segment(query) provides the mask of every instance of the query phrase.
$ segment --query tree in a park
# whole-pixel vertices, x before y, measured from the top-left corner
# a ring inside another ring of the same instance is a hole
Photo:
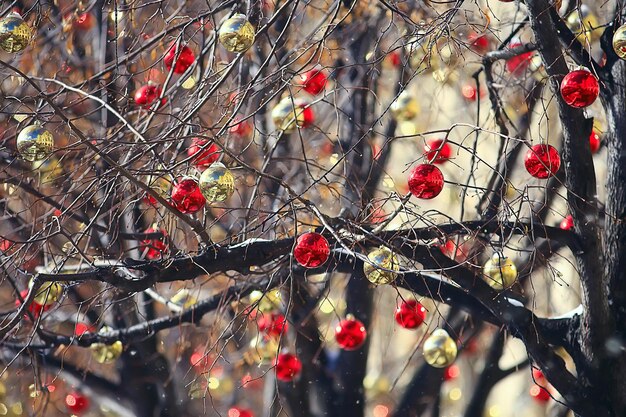
[[[617,417],[626,415],[626,28],[625,1],[370,0],[157,0],[6,0],[0,6],[0,415],[304,417],[525,416]]]

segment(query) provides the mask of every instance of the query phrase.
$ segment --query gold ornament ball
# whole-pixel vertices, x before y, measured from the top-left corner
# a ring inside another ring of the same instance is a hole
[[[41,160],[47,157],[54,149],[54,137],[49,131],[38,125],[32,125],[23,129],[19,134],[16,141],[18,153],[26,160],[31,161]]]
[[[235,14],[224,22],[219,31],[219,40],[227,51],[238,53],[243,52],[250,48],[254,42],[255,38],[255,30],[254,28],[243,14]]]
[[[399,121],[404,121],[412,119],[418,115],[419,111],[419,105],[416,99],[407,91],[403,91],[398,97],[392,104],[390,108],[392,114],[395,119]]]
[[[576,34],[578,41],[584,44],[598,40],[602,32],[602,28],[599,29],[600,25],[597,17],[586,5],[582,5],[579,10],[575,10],[569,14],[566,20],[566,25]]]
[[[372,251],[368,255],[368,259],[371,263],[364,262],[363,269],[365,275],[369,281],[377,285],[384,284],[388,284],[394,281],[398,275],[399,267],[399,263],[397,257],[391,250],[386,247],[381,246],[381,247]]]
[[[63,291],[63,287],[59,283],[55,282],[44,282],[42,286],[39,289],[33,301],[33,302],[42,306],[46,306],[54,304],[60,297]],[[32,288],[33,284],[32,279],[29,284],[29,288]]]
[[[423,355],[427,363],[432,366],[438,368],[444,368],[450,366],[455,360],[457,356],[457,344],[444,329],[436,329],[425,341],[423,347]]]
[[[483,268],[483,279],[493,288],[497,290],[502,290],[509,287],[515,283],[518,275],[517,269],[514,263],[507,257],[500,253],[496,253],[486,262]]]
[[[613,49],[620,59],[626,60],[626,24],[619,27],[615,32],[613,36],[612,43]]]
[[[98,363],[105,364],[109,364],[114,362],[121,356],[124,347],[121,341],[118,340],[111,344],[97,343],[91,344],[90,349],[93,357]],[[106,333],[112,331],[108,326],[104,326],[98,333]]]
[[[287,133],[293,132],[296,127],[303,127],[306,121],[305,114],[305,110],[304,106],[307,105],[301,100],[295,99],[291,96],[287,96],[280,101],[272,110],[271,117],[276,128],[284,131]]]
[[[248,353],[249,359],[254,363],[263,364],[268,363],[277,356],[280,347],[278,338],[272,337],[266,337],[263,335],[259,335],[251,340]]]
[[[269,312],[273,311],[277,309],[281,306],[282,300],[282,295],[278,289],[272,289],[264,293],[261,291],[254,291],[249,294],[250,303],[254,305],[256,304],[259,311],[264,312]]]
[[[19,14],[15,13],[11,13],[0,21],[0,48],[9,53],[15,53],[23,51],[28,45],[32,36],[31,28],[27,25]]]
[[[235,185],[235,181],[231,171],[219,162],[214,163],[201,174],[199,181],[199,186],[202,193],[208,202],[221,202],[226,200],[234,193]]]

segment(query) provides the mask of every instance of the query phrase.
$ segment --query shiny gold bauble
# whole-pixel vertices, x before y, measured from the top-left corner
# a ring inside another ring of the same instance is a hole
[[[0,21],[0,48],[9,53],[15,53],[23,51],[28,45],[32,36],[31,28],[27,25],[19,14],[15,13],[11,13],[1,20]]]
[[[259,311],[264,312],[270,312],[275,310],[281,307],[282,301],[282,296],[279,289],[272,289],[264,293],[261,291],[255,291],[251,292],[249,296],[250,304],[256,305]]]
[[[295,99],[291,96],[287,96],[280,101],[272,110],[271,117],[276,128],[284,131],[288,133],[295,130],[296,126],[300,128],[304,126],[306,121],[304,105],[307,105],[301,100]]]
[[[250,48],[254,42],[255,38],[255,30],[254,28],[243,14],[235,14],[224,22],[219,31],[219,40],[227,51],[239,53],[243,52]]]
[[[436,329],[425,341],[423,347],[423,355],[427,363],[432,366],[438,368],[444,368],[450,366],[455,360],[457,356],[457,344],[444,329]]]
[[[143,177],[143,182],[147,185],[159,195],[164,198],[168,198],[171,186],[171,182],[166,178],[162,176],[156,175],[147,175]]]
[[[582,5],[579,10],[575,10],[569,14],[566,20],[567,25],[577,37],[578,41],[584,44],[598,40],[602,33],[602,29],[597,17],[586,5]]]
[[[42,306],[47,306],[55,303],[61,296],[63,291],[63,287],[59,283],[55,282],[44,282],[38,291],[34,298],[33,302]],[[29,288],[32,288],[33,282],[32,279],[29,284]]]
[[[259,335],[251,340],[247,354],[247,359],[253,363],[264,364],[268,363],[278,355],[279,349],[279,339],[274,337],[267,337],[263,335]]]
[[[502,290],[509,287],[515,283],[518,275],[517,269],[514,263],[507,257],[500,253],[495,253],[485,264],[483,268],[483,279],[493,288],[497,290]]]
[[[390,109],[393,116],[396,120],[400,121],[404,121],[412,119],[418,115],[419,111],[419,105],[417,101],[409,92],[405,90],[398,97],[391,105]]]
[[[97,343],[92,344],[90,348],[93,358],[99,363],[103,364],[107,364],[115,362],[121,355],[124,347],[121,341],[118,340],[111,344]],[[98,333],[106,333],[111,331],[110,327],[104,326]]]
[[[208,202],[221,202],[226,200],[234,193],[235,187],[235,181],[231,171],[219,162],[214,163],[202,173],[199,179],[199,186],[202,193]]]
[[[32,125],[23,129],[19,134],[16,141],[17,149],[20,154],[25,160],[32,161],[41,160],[47,157],[54,149],[54,138],[51,133],[39,125]]]
[[[626,24],[619,27],[615,32],[613,36],[612,43],[613,48],[618,57],[623,60],[626,60]]]
[[[387,247],[381,246],[381,247],[372,251],[368,255],[368,259],[370,263],[364,261],[363,270],[367,279],[371,282],[377,285],[384,284],[388,284],[394,281],[398,275],[399,267],[399,263],[396,255],[389,249]]]

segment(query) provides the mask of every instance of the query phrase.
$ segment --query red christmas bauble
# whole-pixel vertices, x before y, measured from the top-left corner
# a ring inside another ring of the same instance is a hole
[[[87,31],[94,27],[95,20],[92,14],[88,12],[82,13],[77,15],[74,20],[73,24],[77,29]]]
[[[265,333],[269,336],[277,337],[280,336],[286,332],[288,328],[288,325],[284,315],[277,313],[260,313],[256,318],[259,332]]]
[[[252,126],[249,120],[240,121],[237,119],[235,119],[234,124],[229,128],[229,132],[234,135],[242,137],[246,137],[252,133]]]
[[[170,48],[164,58],[164,63],[168,71],[174,66],[173,72],[176,74],[183,74],[195,61],[195,55],[192,49],[185,45],[180,45],[177,51],[175,43],[170,46]]]
[[[560,225],[559,227],[563,230],[571,230],[574,226],[573,218],[571,215],[567,215],[560,223]]]
[[[176,209],[183,213],[189,214],[194,213],[200,210],[204,207],[206,200],[201,191],[196,180],[192,178],[184,178],[172,187],[171,195],[171,199]]]
[[[425,144],[424,149],[424,155],[427,161],[430,163],[440,164],[448,161],[452,153],[452,149],[450,145],[442,139],[428,139]]]
[[[395,315],[395,321],[402,327],[408,329],[414,329],[420,326],[424,321],[426,317],[426,310],[417,300],[405,300],[396,308]]]
[[[322,69],[313,69],[299,75],[298,85],[302,87],[304,91],[312,95],[316,95],[323,92],[328,80],[325,71]]]
[[[396,68],[400,66],[401,64],[401,56],[399,52],[397,51],[391,51],[386,57],[386,59],[388,59],[392,66],[396,67]]]
[[[594,129],[591,133],[589,140],[590,144],[591,153],[594,154],[599,150],[601,144],[600,137],[597,132]]]
[[[571,71],[563,79],[560,88],[561,95],[565,102],[569,105],[576,108],[583,108],[592,104],[597,98],[599,94],[599,83],[597,77],[589,71],[583,69]]]
[[[470,47],[475,51],[482,54],[487,52],[489,49],[489,39],[487,35],[481,35],[474,33],[469,35],[468,39],[470,43]]]
[[[524,159],[524,163],[527,171],[534,177],[544,179],[554,175],[558,172],[561,162],[559,154],[557,150],[553,146],[545,144],[535,144],[527,152]]]
[[[82,322],[77,322],[75,326],[74,335],[77,336],[81,336],[86,333],[96,333],[97,331],[96,327]]]
[[[281,381],[287,382],[291,381],[297,377],[300,373],[302,368],[302,364],[298,357],[292,354],[288,353],[284,353],[277,356],[275,362],[276,377]]]
[[[43,305],[34,301],[29,305],[28,310],[34,317],[34,318],[38,318],[42,313],[49,310],[54,304]],[[19,292],[23,300],[28,296],[29,290],[25,289]],[[15,307],[18,308],[20,307],[21,303],[19,299],[15,299]]]
[[[303,234],[298,237],[293,253],[295,260],[302,266],[306,268],[315,268],[321,266],[328,260],[330,253],[330,247],[326,238],[319,233],[309,232]]]
[[[234,406],[236,407],[232,407],[228,410],[227,417],[254,417],[254,414],[250,410],[238,407]]]
[[[446,368],[444,372],[444,376],[443,376],[445,381],[448,381],[456,379],[460,374],[460,369],[458,365],[454,364],[452,364],[452,365]]]
[[[69,393],[65,398],[65,402],[67,410],[75,414],[79,414],[87,410],[89,406],[89,402],[88,398],[77,392]]]
[[[443,188],[444,184],[444,178],[442,172],[435,165],[427,164],[422,164],[415,167],[410,173],[408,181],[408,186],[411,193],[418,198],[425,199],[431,199],[439,195]]]
[[[350,351],[360,348],[363,344],[367,336],[367,332],[362,322],[352,317],[348,317],[338,323],[335,329],[335,338],[338,344],[342,349]]]
[[[531,396],[536,401],[540,403],[544,403],[548,402],[551,398],[550,393],[544,388],[537,385],[535,385],[531,387],[529,392]]]
[[[197,138],[193,138],[192,143],[187,150],[187,156],[195,158],[191,161],[195,166],[203,168],[208,167],[219,159],[221,153],[219,148],[214,142],[207,146],[209,142],[207,139]]]
[[[144,233],[153,233],[160,232],[165,236],[159,239],[149,239],[143,240],[141,247],[143,251],[147,249],[145,257],[149,260],[157,260],[162,258],[162,256],[168,252],[168,246],[166,242],[167,236],[167,232],[163,229],[156,229],[151,227],[151,228],[146,229]]]
[[[476,101],[478,95],[476,87],[472,85],[468,84],[467,84],[462,87],[461,92],[464,98],[469,101]]]
[[[508,59],[506,62],[506,67],[509,72],[514,75],[517,76],[521,75],[528,67],[531,61],[533,53],[531,50],[531,52],[527,52]],[[517,42],[513,42],[509,45],[509,49],[513,49],[523,45],[518,40]]]
[[[159,85],[150,84],[146,84],[137,89],[134,95],[134,100],[136,104],[141,106],[145,108],[150,108],[153,103],[160,97],[162,90]]]
[[[312,108],[310,106],[306,105],[300,105],[300,109],[301,107],[303,109],[302,114],[302,122],[300,126],[300,127],[305,128],[310,127],[315,121],[315,115]]]

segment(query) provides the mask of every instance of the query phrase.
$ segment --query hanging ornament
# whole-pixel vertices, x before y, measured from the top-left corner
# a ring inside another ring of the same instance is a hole
[[[86,411],[89,407],[89,399],[85,396],[77,392],[73,392],[65,396],[65,404],[68,411],[74,414],[81,414]]]
[[[265,335],[258,335],[250,341],[250,348],[248,352],[248,358],[252,363],[265,364],[269,363],[274,358],[275,358],[280,348],[278,338],[268,337]]]
[[[347,315],[346,319],[340,321],[335,328],[335,338],[340,348],[347,351],[351,351],[359,349],[365,341],[367,334],[366,328],[363,323],[355,318],[351,315]]]
[[[424,156],[429,163],[439,164],[447,162],[451,156],[452,150],[451,146],[448,144],[446,140],[440,139],[427,139],[424,148]]]
[[[366,277],[369,281],[376,285],[392,283],[397,277],[400,266],[396,255],[389,249],[386,247],[382,246],[368,253],[368,258],[369,262],[363,262],[363,270]]]
[[[145,109],[149,109],[153,104],[161,96],[162,92],[161,87],[151,82],[147,83],[149,84],[144,85],[137,89],[134,95],[134,99],[135,103]],[[165,103],[165,99],[161,99],[161,105]]]
[[[612,45],[615,52],[620,59],[626,60],[626,24],[619,27],[613,34]]]
[[[414,118],[418,115],[420,110],[418,102],[407,90],[404,90],[396,99],[390,106],[390,110],[393,117],[398,121],[407,121]]]
[[[569,72],[563,79],[560,86],[561,95],[565,102],[572,107],[579,108],[583,108],[592,104],[597,98],[599,94],[599,83],[597,77],[589,71],[585,69],[579,69]]]
[[[297,78],[296,85],[300,86],[303,90],[312,95],[317,95],[324,91],[326,85],[328,80],[325,71],[322,69],[312,69],[300,75]]]
[[[529,174],[536,178],[543,179],[556,175],[559,169],[561,161],[558,151],[553,146],[545,144],[535,144],[527,152],[524,158],[525,167]]]
[[[53,304],[58,301],[61,296],[63,292],[63,288],[60,283],[54,282],[44,282],[40,287],[35,296],[33,302],[39,305],[44,306],[49,306]],[[29,283],[29,290],[33,287],[34,282],[32,278]]]
[[[201,191],[197,181],[193,178],[189,177],[185,177],[172,187],[171,195],[171,199],[175,208],[181,212],[187,214],[195,213],[203,208],[206,203],[205,197]]]
[[[32,32],[30,27],[24,21],[18,13],[12,12],[0,20],[0,48],[6,52],[11,53],[17,53],[23,51],[28,45],[32,36]]]
[[[589,140],[591,153],[594,154],[598,151],[601,145],[601,142],[599,134],[594,130],[592,130]]]
[[[312,109],[305,100],[298,99],[294,99],[290,96],[284,98],[272,109],[271,116],[275,127],[288,133],[294,131],[296,127],[299,128],[306,128],[312,125],[315,121],[315,117]]]
[[[171,183],[164,177],[156,175],[149,175],[144,178],[144,183],[150,187],[154,192],[163,198],[167,198],[169,191],[171,187]],[[147,203],[153,206],[157,206],[157,201],[152,195],[145,193],[144,200]]]
[[[560,223],[559,227],[563,230],[569,230],[573,229],[574,225],[573,217],[571,215],[567,215]]]
[[[482,55],[489,51],[490,47],[490,42],[489,37],[485,34],[481,35],[473,32],[468,36],[468,40],[470,44],[471,49],[478,53]]]
[[[73,21],[73,26],[77,29],[83,31],[87,31],[92,29],[95,25],[95,19],[93,15],[88,12],[84,12],[86,13],[81,13],[76,15]]]
[[[80,337],[86,333],[93,333],[97,332],[95,326],[82,322],[77,322],[75,325],[74,334],[76,337]]]
[[[146,251],[145,254],[146,259],[151,260],[157,260],[161,259],[164,255],[168,253],[169,249],[167,242],[167,232],[163,229],[157,228],[159,227],[155,224],[150,228],[146,229],[144,233],[149,234],[159,232],[163,234],[163,238],[151,239],[147,239],[142,241],[141,248],[142,251]]]
[[[544,404],[550,401],[551,397],[549,391],[544,388],[539,386],[540,385],[535,385],[530,388],[529,393],[532,398],[539,403]]]
[[[187,148],[187,156],[193,158],[192,163],[196,166],[202,168],[206,168],[218,160],[221,154],[219,147],[213,142],[206,139],[194,137],[192,140],[192,144]]]
[[[450,366],[455,361],[457,354],[457,346],[455,342],[444,329],[436,329],[425,341],[423,347],[423,355],[427,363],[432,366],[438,368],[444,368]]]
[[[454,364],[452,364],[445,369],[443,377],[445,381],[450,381],[456,379],[460,374],[460,369],[458,365]]]
[[[235,14],[224,22],[219,31],[219,40],[225,49],[231,52],[240,53],[245,51],[251,47],[255,39],[255,30],[254,28],[243,14]]]
[[[435,165],[427,164],[422,164],[415,167],[411,172],[409,176],[408,183],[409,190],[415,197],[423,199],[431,199],[439,195],[443,188],[444,184],[444,178],[442,172]]]
[[[506,68],[512,75],[517,76],[523,74],[528,67],[532,58],[533,53],[531,50],[530,52],[526,52],[510,58],[506,61]],[[518,40],[514,40],[509,44],[508,49],[513,49],[523,46],[522,42]]]
[[[202,194],[207,202],[221,202],[226,200],[234,193],[235,187],[235,182],[234,177],[229,169],[225,167],[225,165],[220,162],[214,163],[201,174],[199,182],[199,186]]]
[[[117,340],[111,344],[98,343],[94,343],[89,347],[93,357],[98,363],[105,364],[109,364],[114,362],[121,356],[124,347],[121,341]],[[113,330],[107,326],[103,326],[98,333],[105,334]]]
[[[192,66],[196,59],[193,50],[186,45],[177,45],[176,41],[170,47],[165,56],[163,61],[166,68],[169,72],[174,66],[173,72],[176,74],[184,74],[188,68]]]
[[[500,253],[495,253],[485,264],[483,268],[483,279],[493,288],[497,290],[502,290],[509,287],[515,283],[518,273],[516,266],[509,258]]]
[[[229,133],[230,133],[239,137],[247,137],[252,133],[253,129],[251,122],[248,120],[241,120],[238,116],[234,121],[232,125],[229,129]]]
[[[250,410],[239,407],[232,407],[228,410],[227,415],[227,417],[254,417],[254,414]]]
[[[292,381],[297,378],[300,373],[302,369],[302,364],[299,358],[293,354],[287,353],[282,353],[277,356],[275,361],[275,365],[276,375],[277,379],[284,382],[288,382]]]
[[[54,137],[51,133],[38,124],[35,124],[22,129],[16,139],[16,146],[19,153],[24,159],[31,162],[44,159],[54,150]]]
[[[32,314],[34,318],[38,318],[42,313],[49,310],[52,306],[52,304],[44,305],[38,303],[33,301],[28,307],[28,311]],[[19,292],[22,299],[26,299],[30,290],[26,289]],[[16,298],[15,303],[15,308],[19,308],[22,304],[19,298]],[[24,316],[28,317],[27,315]]]
[[[256,316],[257,324],[259,332],[263,333],[271,337],[279,337],[287,332],[288,326],[286,319],[284,315],[279,313],[269,313],[264,314],[262,313]]]
[[[249,296],[250,304],[256,304],[259,311],[262,312],[270,312],[280,308],[282,304],[282,297],[281,293],[279,289],[274,288],[265,292],[259,291],[252,291]]]
[[[303,234],[298,237],[293,251],[293,255],[298,264],[306,268],[315,268],[324,264],[328,259],[330,255],[330,248],[329,243],[325,237],[318,233],[310,232]]]
[[[395,314],[395,321],[402,327],[406,329],[416,329],[423,323],[426,317],[426,309],[416,300],[411,299],[402,302],[396,309]]]
[[[476,101],[478,94],[477,88],[473,85],[469,84],[467,84],[462,87],[461,92],[462,95],[466,100],[471,101]]]
[[[596,15],[590,10],[588,6],[581,4],[579,8],[568,15],[566,22],[569,29],[576,35],[579,42],[586,46],[591,42],[598,40],[603,31],[603,28],[600,24]]]

